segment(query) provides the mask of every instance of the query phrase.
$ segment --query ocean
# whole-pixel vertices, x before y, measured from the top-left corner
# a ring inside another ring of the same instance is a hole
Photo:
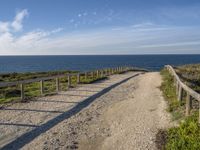
[[[24,72],[41,72],[45,71],[66,70],[73,70],[86,71],[104,68],[114,67],[127,65],[132,66],[145,68],[153,71],[157,71],[161,69],[164,65],[168,64],[177,66],[178,65],[188,64],[195,63],[200,63],[200,55],[78,55],[80,56],[74,55],[67,55],[63,56],[0,56],[0,73]]]

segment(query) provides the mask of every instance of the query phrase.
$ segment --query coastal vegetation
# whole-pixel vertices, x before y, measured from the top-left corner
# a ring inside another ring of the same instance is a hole
[[[167,69],[164,69],[160,72],[163,77],[163,82],[161,88],[162,91],[164,96],[168,103],[168,111],[172,113],[172,119],[177,121],[178,123],[179,121],[179,126],[170,128],[166,132],[167,137],[166,138],[166,143],[164,147],[166,147],[164,149],[170,150],[172,149],[177,150],[181,149],[186,150],[190,149],[191,150],[195,150],[199,149],[200,145],[200,126],[198,122],[198,117],[197,108],[196,110],[194,109],[191,115],[187,117],[186,118],[184,114],[185,112],[185,100],[179,102],[177,99],[174,83],[174,79]],[[194,65],[188,65],[176,67],[176,71],[179,76],[183,82],[184,82],[190,87],[196,91],[199,92],[200,86],[200,67],[199,63]],[[184,97],[186,97],[186,93],[184,93]]]
[[[199,92],[200,94],[200,64],[188,64],[190,65],[185,65],[176,67],[176,71],[179,77],[190,87],[197,92]]]
[[[16,73],[0,74],[0,82],[6,82],[19,81],[31,79],[35,79],[37,78],[54,76],[59,75],[66,74],[66,76],[59,79],[60,84],[59,85],[61,91],[65,91],[69,88],[67,85],[68,81],[67,74],[70,73],[78,73],[75,71],[52,71],[50,72],[42,72],[30,73],[32,72],[24,73]],[[6,103],[7,102],[20,101],[21,92],[20,89],[20,84],[16,86],[4,87],[0,87],[0,104]],[[37,97],[41,95],[40,90],[40,83],[38,82],[35,82],[31,83],[25,84],[25,94],[26,100],[30,99],[34,97]],[[45,80],[44,85],[44,95],[55,94],[56,92],[56,81],[55,79],[51,79],[49,80]],[[88,84],[99,80],[106,79],[105,75],[101,77],[89,74],[88,74],[86,79],[84,74],[80,74],[80,83],[83,84]],[[71,80],[71,86],[69,87],[75,87],[77,84],[77,77],[72,75]]]

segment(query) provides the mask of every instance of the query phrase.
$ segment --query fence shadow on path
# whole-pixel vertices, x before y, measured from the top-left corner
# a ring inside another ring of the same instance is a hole
[[[2,147],[1,150],[16,150],[21,148],[33,140],[37,137],[49,130],[56,125],[64,120],[65,120],[78,113],[84,108],[91,104],[94,100],[98,98],[108,92],[112,89],[121,84],[125,82],[134,77],[138,76],[141,73],[138,73],[134,75],[123,80],[108,87],[103,89],[103,90],[98,93],[97,93],[77,104],[76,106],[65,112],[50,120],[36,128],[22,135],[13,141]]]

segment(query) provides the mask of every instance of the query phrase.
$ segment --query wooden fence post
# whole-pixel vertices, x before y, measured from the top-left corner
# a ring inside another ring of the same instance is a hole
[[[68,75],[68,88],[70,88],[71,84],[71,75]]]
[[[179,87],[178,96],[178,101],[181,101],[183,96],[183,89],[180,85]]]
[[[87,80],[87,72],[85,72],[85,80]]]
[[[42,96],[44,93],[44,81],[42,79],[40,82],[40,92]]]
[[[80,73],[78,73],[77,76],[77,84],[81,83],[80,82]]]
[[[104,77],[104,72],[105,71],[101,70],[101,77]]]
[[[60,88],[58,87],[60,87],[59,82],[59,78],[56,78],[56,92],[59,92]]]
[[[97,78],[99,78],[99,70],[97,70],[96,73]]]
[[[91,74],[93,80],[94,78],[94,72],[92,70]]]
[[[178,98],[179,87],[179,84],[177,80],[175,83],[176,89],[176,94]]]
[[[23,82],[20,86],[21,90],[21,99],[23,102],[24,98],[24,85]]]
[[[191,97],[187,91],[186,100],[186,116],[189,116],[191,108]]]

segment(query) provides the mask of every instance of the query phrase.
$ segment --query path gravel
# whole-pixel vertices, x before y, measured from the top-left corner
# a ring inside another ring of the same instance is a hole
[[[0,145],[5,149],[11,148],[16,149],[21,148],[25,150],[30,149],[69,149],[92,150],[108,150],[151,149],[157,149],[155,141],[156,141],[156,135],[160,129],[166,128],[170,126],[170,116],[165,112],[166,104],[159,89],[161,82],[161,78],[160,74],[156,72],[143,74],[132,78],[131,77],[138,73],[129,72],[125,74],[111,76],[109,79],[102,82],[89,85],[81,85],[81,86],[62,93],[58,95],[40,98],[36,101],[32,101],[28,103],[18,104],[13,105],[0,110]],[[109,87],[119,82],[122,82],[117,86]],[[7,144],[13,141],[11,145]]]

